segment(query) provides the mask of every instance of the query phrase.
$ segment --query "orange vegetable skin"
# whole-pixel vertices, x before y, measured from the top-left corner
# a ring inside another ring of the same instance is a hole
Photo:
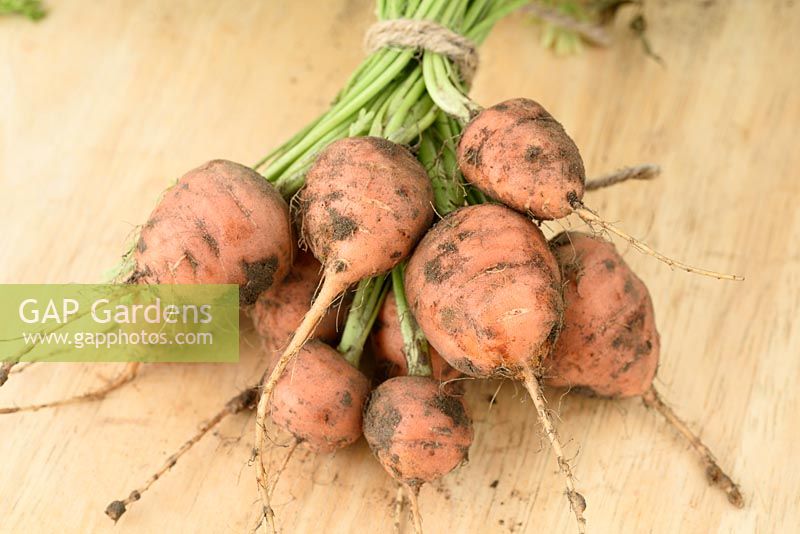
[[[387,472],[397,480],[414,488],[442,477],[466,461],[473,436],[472,423],[460,398],[446,395],[441,389],[439,382],[427,377],[405,376],[390,379],[375,389],[370,397],[364,419],[364,434],[373,452]]]
[[[583,162],[577,147],[558,122],[539,104],[529,99],[519,98],[506,101],[486,109],[477,115],[465,128],[458,146],[459,166],[466,179],[488,195],[523,213],[531,212],[537,219],[550,220],[564,217],[573,211],[572,203],[581,200],[584,194],[585,174]]]
[[[541,231],[527,218],[503,206],[485,204],[460,209],[448,215],[428,233],[417,248],[406,269],[405,286],[412,312],[432,346],[456,369],[471,376],[523,378],[524,371],[537,370],[544,355],[550,351],[561,327],[562,303],[558,265]]]
[[[565,309],[563,329],[551,354],[546,358],[544,375],[548,385],[558,387],[571,387],[584,392],[605,397],[630,397],[643,395],[650,388],[658,366],[660,343],[656,327],[652,302],[646,286],[632,271],[610,242],[582,233],[570,232],[561,234],[553,239],[554,250],[563,274]]]
[[[320,453],[330,452],[350,445],[360,437],[362,432],[362,415],[369,388],[369,381],[362,373],[347,363],[336,350],[318,340],[312,340],[303,347],[276,385],[272,399],[271,416],[276,424],[290,432],[310,450]]]
[[[261,176],[250,168],[226,160],[213,160],[189,172],[179,179],[176,185],[167,190],[142,229],[135,252],[136,269],[131,280],[141,283],[158,284],[238,284],[240,288],[240,301],[243,306],[253,304],[261,293],[281,281],[288,271],[292,261],[293,243],[288,207],[277,191]]]
[[[322,152],[307,176],[306,186],[301,195],[302,232],[306,242],[315,256],[326,268],[325,276],[348,281],[346,285],[389,271],[409,254],[433,219],[433,192],[426,171],[407,149],[381,138],[371,137],[344,138],[331,144]]]

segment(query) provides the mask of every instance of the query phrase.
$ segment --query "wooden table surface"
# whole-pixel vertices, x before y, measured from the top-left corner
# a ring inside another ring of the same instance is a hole
[[[483,48],[474,96],[484,104],[515,96],[535,97],[560,119],[581,148],[590,175],[626,164],[657,161],[665,171],[658,181],[625,185],[586,197],[590,205],[664,252],[705,267],[747,275],[744,283],[721,282],[677,272],[619,245],[652,292],[662,339],[662,360],[657,383],[666,398],[698,431],[744,488],[747,508],[737,511],[705,483],[703,473],[683,442],[639,402],[551,396],[588,505],[590,532],[790,532],[800,523],[800,393],[800,305],[800,203],[798,132],[800,121],[800,8],[795,1],[648,2],[652,44],[665,61],[664,68],[646,57],[621,26],[616,46],[561,60],[539,47],[537,28],[520,16],[500,23]],[[103,1],[50,2],[53,12],[39,25],[15,18],[0,21],[0,283],[94,282],[117,261],[135,224],[145,219],[160,191],[186,170],[218,156],[250,164],[323,110],[363,55],[360,37],[374,18],[370,0],[299,2]],[[0,418],[0,532],[243,532],[257,511],[257,493],[249,458],[253,440],[253,414],[237,414],[201,443],[114,526],[102,512],[109,501],[127,495],[233,393],[250,383],[258,363],[252,336],[245,336],[239,365],[147,365],[137,381],[102,402]],[[477,424],[470,464],[421,492],[426,532],[574,532],[574,523],[530,402],[513,383],[469,383],[467,400]],[[395,488],[361,443],[330,458],[298,453],[280,483],[275,508],[284,532],[390,532]],[[51,364],[32,367],[0,389],[0,405],[53,399],[99,385],[119,368],[112,365]],[[500,387],[492,409],[488,399]]]

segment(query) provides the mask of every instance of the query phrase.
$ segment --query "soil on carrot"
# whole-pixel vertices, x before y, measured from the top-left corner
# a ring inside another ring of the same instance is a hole
[[[394,405],[387,406],[378,413],[374,413],[368,412],[364,420],[364,426],[366,430],[376,437],[375,443],[379,449],[388,451],[391,447],[395,431],[402,418],[400,411]],[[378,392],[373,395],[380,395],[380,390]],[[375,400],[371,398],[370,402]]]
[[[241,262],[246,275],[246,283],[240,286],[240,304],[245,305],[254,304],[261,293],[272,287],[275,281],[275,274],[278,268],[279,261],[275,254],[261,261],[253,262]]]
[[[471,426],[471,420],[467,414],[462,402],[456,398],[445,394],[441,394],[430,400],[432,407],[449,417],[457,427],[467,427]]]
[[[338,211],[335,208],[329,207],[328,212],[330,216],[332,229],[333,229],[332,236],[333,240],[338,241],[342,241],[347,239],[353,235],[357,231],[358,227],[356,221],[343,215]]]

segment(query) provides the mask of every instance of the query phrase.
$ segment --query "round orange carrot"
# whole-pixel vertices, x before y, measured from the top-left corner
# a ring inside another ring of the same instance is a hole
[[[385,470],[408,490],[416,531],[421,531],[421,519],[417,504],[417,495],[422,484],[439,479],[466,461],[473,436],[472,422],[461,399],[444,393],[439,382],[429,377],[415,376],[402,376],[387,380],[371,393],[364,416],[364,434],[371,449]]]
[[[407,295],[413,314],[432,346],[456,369],[470,376],[521,378],[526,371],[538,369],[542,358],[550,351],[561,327],[562,301],[558,266],[541,231],[528,219],[503,206],[485,204],[458,209],[434,226],[421,242],[408,264],[405,278]]]
[[[507,377],[523,381],[531,396],[566,483],[568,499],[581,533],[585,527],[583,512],[587,503],[577,491],[570,464],[564,453],[540,387],[541,360],[552,348],[560,332],[563,309],[558,265],[541,231],[527,218],[501,205],[482,204],[457,210],[444,218],[423,239],[408,263],[405,280],[407,296],[415,318],[432,346],[455,368],[471,376],[489,378]]]
[[[465,128],[458,146],[458,161],[464,176],[488,195],[521,212],[529,212],[539,219],[555,219],[564,217],[573,212],[573,203],[583,198],[585,179],[585,170],[578,148],[558,121],[551,116],[542,106],[530,99],[518,98],[503,102],[482,111]]]
[[[238,284],[240,288],[240,303],[244,306],[253,304],[262,292],[283,279],[291,264],[293,245],[288,206],[274,187],[252,169],[226,160],[213,160],[189,172],[166,192],[142,229],[135,251],[136,268],[129,281],[144,283],[185,284]]]
[[[270,413],[276,424],[290,432],[304,445],[314,452],[331,452],[355,442],[362,434],[362,413],[369,390],[369,381],[361,372],[352,366],[335,350],[321,341],[313,340],[306,343],[277,384],[272,399]]]
[[[610,242],[585,234],[571,232],[559,234],[551,241],[564,278],[564,325],[553,350],[546,358],[543,366],[547,385],[559,387],[580,387],[598,396],[609,397],[639,396],[649,389],[658,365],[660,340],[656,327],[652,301],[645,285],[627,265]]]
[[[438,382],[428,377],[403,376],[390,379],[376,388],[370,396],[364,420],[364,434],[374,453],[389,473],[400,482],[413,486],[434,481],[448,473],[467,460],[469,447],[473,436],[472,423],[460,398],[443,393]]]
[[[686,439],[701,461],[710,484],[725,492],[730,503],[739,508],[744,507],[744,499],[738,485],[721,468],[710,450],[662,400],[653,383],[659,360],[660,342],[649,292],[643,282],[636,276],[610,242],[577,232],[561,233],[551,241],[563,274],[565,303],[564,326],[552,353],[546,359],[544,365],[547,384],[603,397],[641,397],[645,405],[656,410]]]
[[[464,129],[457,149],[459,166],[465,178],[485,194],[522,213],[529,213],[538,220],[559,219],[575,212],[592,230],[612,233],[625,240],[638,250],[676,268],[701,275],[730,280],[744,280],[741,276],[721,273],[691,266],[664,255],[605,220],[584,205],[582,200],[585,189],[585,170],[578,148],[559,123],[539,104],[530,99],[518,98],[503,102],[482,111]]]

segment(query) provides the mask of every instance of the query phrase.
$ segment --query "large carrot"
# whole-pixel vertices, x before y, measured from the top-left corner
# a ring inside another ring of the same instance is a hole
[[[235,283],[240,285],[240,303],[244,306],[253,304],[261,293],[283,279],[290,269],[292,257],[292,230],[286,203],[273,186],[252,169],[229,161],[214,160],[189,172],[166,192],[142,229],[135,251],[135,269],[129,281],[140,283],[189,284]]]
[[[510,378],[522,381],[529,391],[565,479],[569,501],[581,532],[584,528],[585,500],[576,489],[571,467],[564,453],[539,385],[541,361],[551,349],[560,331],[563,307],[558,266],[541,231],[527,218],[503,206],[483,204],[457,210],[440,221],[423,239],[408,264],[405,281],[408,298],[413,314],[431,344],[453,367],[468,375],[485,378]]]
[[[738,507],[744,506],[744,499],[737,484],[720,468],[712,453],[678,416],[662,400],[653,383],[659,362],[660,344],[652,302],[646,286],[633,272],[610,242],[581,233],[571,232],[558,235],[552,241],[555,254],[563,273],[565,308],[563,329],[552,352],[544,361],[546,384],[602,397],[618,398],[641,397],[645,404],[659,412],[688,442],[699,456],[711,484],[722,489],[732,504]]]

